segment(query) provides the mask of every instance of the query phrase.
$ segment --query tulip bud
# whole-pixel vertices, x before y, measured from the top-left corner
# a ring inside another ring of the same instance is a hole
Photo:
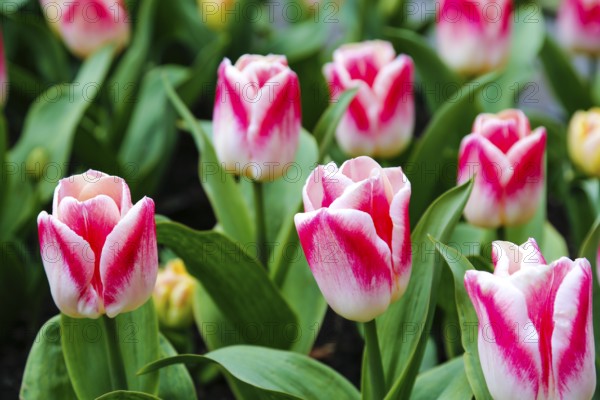
[[[411,249],[408,210],[412,186],[400,168],[383,168],[371,158],[363,156],[347,161],[338,169],[334,163],[317,167],[310,175],[303,189],[304,213],[295,214],[295,223],[304,253],[321,292],[333,310],[345,318],[366,323],[381,314],[405,292],[411,272]]]
[[[152,294],[157,275],[158,259],[154,213],[154,202],[149,198],[145,197],[133,205],[131,201],[129,188],[122,178],[107,175],[97,171],[90,170],[85,173],[60,180],[54,194],[52,216],[43,210],[38,217],[38,230],[42,259],[54,301],[62,313],[75,318],[96,318],[103,314],[114,317],[118,314],[134,310],[144,304]]]
[[[202,22],[206,24],[211,29],[215,31],[220,31],[225,30],[230,23],[230,20],[236,20],[235,16],[240,13],[239,7],[240,3],[235,0],[197,0],[198,8]]]
[[[485,0],[478,2],[470,0],[443,0],[438,10],[436,35],[438,48],[441,58],[453,69],[464,75],[479,75],[500,68],[506,63],[509,53],[511,32],[512,0]]]
[[[65,44],[73,54],[80,58],[86,58],[100,48],[108,44],[114,44],[118,51],[128,44],[130,37],[130,23],[124,0],[40,0],[43,11],[52,29],[60,34]]]
[[[575,52],[587,53],[592,56],[596,56],[600,55],[600,2],[593,0],[589,1],[583,0],[562,0],[557,15],[557,21],[558,35],[560,40],[566,47]]]
[[[160,324],[170,328],[184,328],[189,326],[193,319],[192,306],[193,308],[193,296],[196,286],[196,282],[188,273],[182,260],[180,259],[175,259],[168,262],[163,270],[159,270],[153,296]]]
[[[333,62],[325,65],[323,70],[330,89],[331,100],[335,102],[344,90],[357,87],[358,91],[338,126],[336,132],[336,138],[341,148],[348,154],[353,156],[364,155],[387,158],[396,156],[406,148],[412,138],[414,125],[413,74],[413,63],[411,58],[405,55],[397,56],[390,42],[376,40],[343,45],[333,53]]]
[[[574,114],[570,122],[568,130],[568,149],[571,160],[588,175],[600,177],[600,108],[592,108],[587,112],[579,111]]]
[[[476,118],[472,133],[463,138],[459,151],[458,184],[464,183],[475,176],[473,190],[464,211],[467,221],[477,226],[491,228],[523,224],[532,218],[536,211],[543,193],[544,183],[544,156],[546,145],[546,129],[541,127],[531,132],[527,117],[520,110],[506,110],[498,114],[481,114]]]
[[[273,55],[264,56],[256,55],[244,55],[232,66],[229,59],[224,59],[219,68],[215,103],[213,117],[213,132],[215,149],[219,158],[225,165],[225,170],[259,181],[269,181],[281,177],[286,166],[294,160],[299,141],[301,123],[300,90],[297,76],[288,66],[285,56]]]
[[[592,315],[592,273],[589,261],[581,258],[574,261],[564,257],[548,265],[541,254],[535,240],[530,239],[524,245],[518,246],[509,242],[494,242],[492,256],[494,267],[494,273],[470,270],[465,274],[465,285],[478,317],[478,347],[480,362],[490,394],[495,400],[514,399],[591,399],[596,386],[594,340]]]

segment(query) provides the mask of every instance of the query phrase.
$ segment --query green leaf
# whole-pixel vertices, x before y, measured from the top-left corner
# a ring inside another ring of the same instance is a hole
[[[474,269],[470,262],[458,251],[454,248],[443,244],[439,241],[430,236],[430,240],[434,243],[437,251],[445,260],[451,271],[454,278],[454,283],[455,299],[457,306],[461,332],[461,341],[465,352],[463,356],[465,369],[467,377],[476,399],[492,399],[487,387],[479,359],[477,335],[478,318],[470,298],[464,286],[464,279],[466,271]]]
[[[140,373],[145,373],[179,363],[202,364],[208,362],[213,362],[220,365],[237,380],[253,386],[262,392],[261,398],[278,399],[342,399],[349,400],[361,398],[355,387],[343,377],[331,368],[308,357],[297,353],[252,346],[231,346],[208,353],[204,356],[196,355],[183,355],[159,360],[145,367]]]
[[[558,232],[550,222],[546,221],[544,225],[543,235],[539,244],[542,253],[547,261],[552,261],[557,260],[562,257],[566,256],[568,257],[569,253],[566,242],[562,235]]]
[[[407,290],[401,299],[392,305],[377,321],[386,380],[392,387],[385,399],[408,398],[415,380],[425,349],[434,313],[441,269],[440,259],[435,257],[435,251],[426,235],[431,235],[448,240],[461,215],[472,188],[472,181],[447,192],[432,203],[413,231],[411,237],[413,252],[413,262],[411,275]]]
[[[254,234],[248,209],[242,198],[239,188],[236,183],[234,177],[223,170],[210,139],[197,121],[175,92],[172,86],[164,79],[165,87],[168,95],[176,110],[183,119],[191,131],[201,155],[201,159],[199,163],[199,177],[206,194],[210,201],[218,221],[227,235],[243,243],[248,243],[253,240]]]
[[[5,170],[8,166],[6,163],[6,157],[8,146],[8,136],[7,125],[5,117],[3,112],[0,112],[0,164],[2,167],[2,176],[0,176],[0,215],[1,217],[5,198],[7,194],[7,188],[8,178],[3,174],[6,174]],[[0,222],[0,226],[2,225]]]
[[[60,316],[57,315],[45,323],[41,328],[37,335],[29,354],[26,364],[20,391],[20,399],[29,400],[48,398],[66,400],[77,399],[68,375],[62,351],[61,343]]]
[[[161,369],[159,373],[159,382],[158,397],[164,400],[193,400],[197,399],[194,383],[186,367],[182,365],[178,365],[170,368]],[[164,358],[176,356],[177,352],[165,337],[161,334],[159,337],[160,357]]]
[[[429,108],[433,113],[440,108],[448,99],[455,98],[455,94],[461,90],[461,86],[465,83],[463,78],[458,75],[447,66],[440,58],[435,50],[427,42],[421,35],[406,29],[399,29],[389,28],[385,31],[387,39],[393,43],[398,53],[403,53],[407,54],[413,58],[416,69],[421,79],[423,90]]]
[[[419,375],[417,378],[413,392],[410,398],[411,400],[454,399],[461,399],[470,400],[473,395],[471,390],[465,373],[463,359],[462,357],[456,357],[449,361]]]
[[[356,89],[351,89],[343,92],[335,103],[331,103],[320,118],[317,123],[313,132],[313,135],[319,146],[319,162],[322,162],[325,156],[326,156],[333,141],[337,127],[351,102],[354,98],[358,90]]]
[[[131,391],[120,390],[107,393],[97,398],[96,400],[161,400],[157,397],[143,392]]]
[[[268,278],[264,268],[243,249],[251,243],[235,243],[222,234],[214,231],[203,232],[195,231],[180,224],[169,222],[157,222],[158,243],[168,247],[184,261],[190,273],[199,280],[227,319],[236,326],[238,343],[249,343],[281,348],[289,348],[292,339],[286,330],[290,326],[297,326],[297,318],[274,285]]]
[[[546,37],[540,55],[547,76],[547,80],[552,88],[557,99],[562,105],[568,116],[572,115],[576,110],[588,110],[593,104],[589,89],[575,70],[570,60],[564,52],[548,34]]]
[[[281,54],[286,56],[290,64],[309,57],[320,51],[326,44],[327,38],[327,26],[313,21],[306,21],[290,25],[284,30],[276,34],[264,45],[264,49],[259,52],[261,54]]]
[[[74,83],[65,85],[58,85],[50,89],[38,99],[28,112],[24,126],[24,130],[18,142],[9,155],[9,161],[20,165],[26,161],[32,150],[42,148],[47,158],[46,166],[38,165],[35,169],[45,176],[37,184],[40,201],[46,202],[51,197],[58,179],[65,175],[73,138],[80,120],[86,110],[98,92],[111,63],[113,55],[113,48],[108,46],[97,52],[84,63]],[[56,173],[60,175],[53,179],[49,173]]]
[[[72,318],[62,314],[60,324],[62,331],[61,341],[66,365],[74,390],[78,398],[94,398],[111,391],[124,389],[112,387],[109,369],[107,332],[101,319],[80,319]],[[116,317],[116,323],[118,331],[118,341],[125,371],[128,389],[154,393],[158,387],[158,374],[152,374],[146,377],[141,377],[136,375],[137,370],[149,362],[157,359],[159,355],[158,338],[158,324],[151,299],[145,305],[132,312],[121,314]]]

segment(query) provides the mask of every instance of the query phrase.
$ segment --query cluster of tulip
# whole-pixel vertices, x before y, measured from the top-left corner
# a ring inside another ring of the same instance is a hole
[[[242,54],[234,64],[226,56],[218,67],[212,122],[197,122],[167,78],[162,83],[167,97],[193,135],[201,155],[200,170],[209,165],[225,175],[200,179],[219,224],[212,232],[198,232],[155,214],[155,201],[145,196],[135,203],[125,179],[94,170],[61,179],[55,187],[51,214],[41,210],[37,219],[39,245],[51,295],[62,315],[52,320],[64,330],[81,318],[105,334],[106,344],[63,337],[57,350],[42,340],[31,351],[21,390],[21,398],[33,398],[45,391],[71,398],[186,398],[195,396],[189,372],[177,363],[220,364],[238,398],[361,398],[355,387],[337,373],[306,355],[315,339],[296,344],[282,333],[219,339],[199,329],[210,352],[202,356],[178,356],[169,342],[192,325],[216,321],[238,333],[253,323],[260,331],[270,324],[285,326],[321,323],[326,307],[299,304],[324,300],[341,317],[364,324],[365,351],[363,364],[362,399],[405,398],[418,392],[423,398],[443,398],[459,392],[460,398],[529,399],[591,399],[596,391],[597,369],[593,306],[600,288],[593,262],[600,267],[600,222],[582,221],[588,233],[580,258],[570,260],[565,241],[546,220],[551,150],[563,143],[552,134],[556,124],[529,115],[517,107],[480,107],[463,99],[432,108],[434,126],[415,139],[419,118],[417,80],[426,81],[426,62],[434,60],[444,67],[444,76],[500,81],[496,72],[524,67],[513,59],[513,1],[443,0],[437,10],[436,31],[439,61],[425,44],[404,33],[398,34],[405,46],[395,46],[394,37],[341,44],[321,70],[331,101],[310,136],[303,128],[302,75],[285,55]],[[130,23],[125,2],[104,0],[69,1],[39,0],[50,26],[76,58],[89,59],[107,46],[122,52],[130,42]],[[600,108],[567,113],[571,121],[564,139],[570,159],[559,159],[561,177],[570,179],[597,189],[600,172]],[[566,48],[593,58],[600,55],[600,1],[563,0],[557,13],[558,36]],[[437,306],[461,325],[459,350],[447,350],[448,361],[418,376]],[[435,198],[444,184],[440,178],[427,187],[409,167],[449,153],[457,169],[448,191]],[[266,244],[269,237],[301,247],[303,256],[297,266]],[[467,242],[474,237],[492,250],[467,256],[442,243],[455,239]],[[46,370],[33,366],[48,355],[63,378],[36,383]],[[119,324],[134,323],[141,336],[133,347],[119,336]],[[300,187],[283,179],[291,164],[307,166]],[[422,331],[411,341],[399,337],[409,323],[423,324]],[[86,357],[94,357],[93,377],[81,370]],[[6,61],[0,58],[0,81],[8,82]],[[442,280],[443,257],[455,284]],[[244,241],[257,243],[255,256],[241,247]],[[450,305],[442,303],[436,292],[451,292]],[[545,51],[561,51],[545,38]],[[479,326],[474,339],[469,331],[471,322]],[[94,22],[90,24],[89,9],[94,9]],[[433,380],[432,373],[451,379]],[[212,19],[211,29],[223,29]],[[548,263],[542,253],[557,259]],[[424,249],[432,244],[438,253]]]

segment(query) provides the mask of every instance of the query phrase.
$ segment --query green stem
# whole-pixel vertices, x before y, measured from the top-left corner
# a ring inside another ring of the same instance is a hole
[[[256,232],[258,259],[265,267],[268,267],[267,261],[266,236],[266,230],[264,210],[263,184],[261,182],[253,181],[254,202],[255,210]]]
[[[381,356],[378,340],[375,320],[364,323],[364,328],[366,348],[370,380],[371,396],[372,400],[377,400],[384,399],[386,393],[385,388],[385,381]]]
[[[102,317],[105,327],[105,341],[108,354],[111,383],[114,390],[127,390],[127,383],[121,350],[119,345],[117,324],[115,319],[105,315]]]

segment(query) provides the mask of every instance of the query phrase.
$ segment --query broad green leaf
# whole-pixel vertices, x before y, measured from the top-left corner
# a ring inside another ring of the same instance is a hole
[[[589,89],[575,70],[571,62],[565,53],[549,35],[546,36],[540,55],[546,74],[547,80],[552,88],[557,99],[562,105],[568,116],[572,115],[576,110],[586,110],[593,105]]]
[[[398,52],[407,54],[413,58],[416,69],[421,79],[422,89],[428,104],[429,109],[433,112],[437,110],[449,99],[456,98],[455,94],[461,90],[461,86],[465,83],[464,79],[451,70],[439,57],[436,51],[427,42],[421,35],[406,29],[396,29],[390,28],[385,31],[387,39],[391,41]]]
[[[180,224],[169,222],[157,222],[158,243],[168,247],[184,261],[190,273],[199,280],[226,318],[237,327],[239,343],[248,343],[288,349],[292,343],[286,330],[288,326],[297,326],[297,318],[274,285],[268,278],[265,270],[245,249],[250,243],[235,243],[222,234],[214,231],[203,232],[195,231]]]
[[[158,397],[164,400],[193,400],[197,399],[194,383],[186,367],[182,365],[178,365],[170,368],[161,369],[159,373],[159,382]],[[161,334],[159,337],[160,353],[160,358],[164,358],[176,356],[177,352],[165,337]]]
[[[265,43],[264,47],[259,54],[281,54],[286,56],[290,64],[306,58],[320,51],[326,44],[327,38],[327,26],[311,20],[290,25],[284,30],[273,35],[269,41]]]
[[[464,371],[464,363],[462,357],[457,357],[436,367],[418,375],[413,392],[410,398],[412,400],[453,399],[456,397],[443,397],[442,394],[456,382],[460,382],[463,377],[467,378]]]
[[[598,271],[598,251],[600,240],[600,219],[597,219],[582,245],[577,256],[587,259],[591,265],[593,277],[593,309],[595,310],[593,313],[593,325],[594,331],[595,348],[600,349],[600,335],[596,334],[600,331],[600,308],[600,289]],[[600,382],[600,352],[596,352],[596,378],[597,382]],[[600,396],[599,390],[597,389],[594,398],[599,398]]]
[[[103,317],[98,319],[75,319],[62,314],[60,324],[62,331],[61,342],[66,365],[74,390],[78,398],[95,398],[106,393],[116,390],[134,390],[155,393],[158,388],[158,374],[152,374],[146,377],[137,376],[136,372],[144,365],[159,357],[158,324],[152,300],[149,300],[145,305],[132,312],[121,314],[116,317],[117,337],[109,340]],[[115,338],[119,345],[127,382],[127,388],[115,388],[111,382],[108,355],[108,346],[113,344]]]
[[[100,50],[88,59],[82,66],[74,83],[65,85],[58,85],[50,89],[41,96],[30,109],[26,118],[23,132],[18,142],[9,155],[9,161],[20,164],[26,161],[33,149],[41,149],[47,160],[46,164],[34,166],[33,170],[38,170],[43,177],[37,184],[38,194],[41,201],[47,201],[52,195],[58,179],[65,175],[67,171],[67,162],[70,155],[72,140],[80,120],[86,110],[98,92],[111,63],[113,55],[113,48],[109,46]],[[60,175],[55,178],[49,174]]]
[[[0,0],[0,13],[5,14],[11,14],[16,12],[23,6],[28,3],[29,0]]]
[[[75,400],[77,399],[68,375],[62,351],[61,343],[60,316],[55,316],[45,323],[38,333],[29,354],[23,375],[20,392],[20,399],[29,400],[48,398],[66,400]]]
[[[551,262],[565,256],[569,257],[569,252],[564,238],[549,221],[545,221],[542,238],[540,243],[539,243],[541,251],[547,261]]]
[[[176,110],[183,119],[191,131],[201,155],[199,163],[199,177],[206,194],[209,199],[215,213],[217,220],[227,235],[247,245],[255,238],[248,209],[243,200],[239,189],[233,176],[224,171],[218,159],[210,138],[175,92],[173,88],[165,78],[164,82],[167,93]]]
[[[478,338],[478,318],[470,298],[464,286],[464,278],[467,270],[474,269],[470,262],[459,252],[455,249],[440,242],[430,236],[430,238],[435,245],[437,251],[445,260],[451,271],[454,278],[454,289],[461,331],[461,341],[465,352],[463,356],[464,360],[464,367],[467,377],[476,399],[492,399],[487,387],[481,366],[479,358],[477,336]]]
[[[184,355],[163,359],[146,366],[140,373],[144,373],[180,363],[202,364],[208,362],[214,362],[220,365],[230,374],[238,380],[261,390],[262,394],[261,398],[278,399],[342,399],[346,400],[359,399],[360,395],[355,387],[343,377],[329,367],[304,355],[292,352],[277,350],[254,346],[231,346],[208,353],[204,356],[196,355]]]
[[[448,240],[461,215],[471,191],[472,183],[468,182],[447,192],[431,204],[411,234],[413,254],[411,277],[406,291],[401,299],[392,305],[382,316],[378,317],[377,322],[386,381],[391,388],[385,399],[408,398],[415,380],[425,349],[434,313],[441,270],[440,259],[435,257],[435,250],[426,235],[431,235]]]
[[[198,281],[194,296],[193,310],[196,327],[204,342],[210,351],[227,346],[245,342],[244,338],[248,331],[242,330],[233,323],[228,320],[207,291]]]
[[[96,400],[161,400],[157,397],[143,392],[131,391],[120,390],[107,393],[97,398]]]
[[[163,66],[150,71],[143,79],[133,113],[118,154],[119,163],[126,170],[131,170],[133,176],[126,177],[132,191],[132,197],[138,198],[145,193],[151,193],[159,182],[159,178],[169,162],[171,154],[176,143],[175,114],[165,90],[163,79],[168,79],[171,85],[176,86],[182,82],[187,77],[187,69],[176,66]]]

